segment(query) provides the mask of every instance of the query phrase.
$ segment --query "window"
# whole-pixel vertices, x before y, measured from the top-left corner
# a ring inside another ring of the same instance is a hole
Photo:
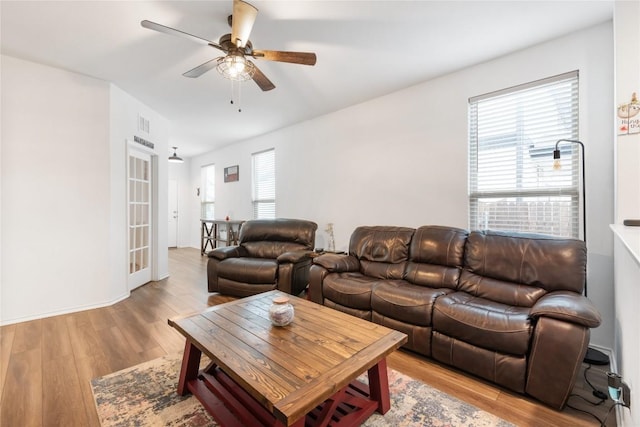
[[[580,185],[578,172],[580,155],[578,144],[560,143],[561,165],[559,170],[553,169],[553,150],[558,139],[578,139],[578,71],[565,74],[470,99],[470,137],[469,182],[470,228],[540,233],[566,237],[579,237]]]
[[[253,215],[254,219],[275,218],[276,213],[275,198],[275,150],[271,149],[266,151],[252,154],[252,169],[253,191],[252,197],[253,203]]]
[[[201,219],[215,219],[214,215],[215,197],[215,164],[201,167],[201,190],[200,194],[201,198]]]

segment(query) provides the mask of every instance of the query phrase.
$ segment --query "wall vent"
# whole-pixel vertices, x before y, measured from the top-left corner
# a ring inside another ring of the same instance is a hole
[[[150,132],[150,121],[141,115],[139,115],[138,118],[138,130],[147,134],[151,133]]]

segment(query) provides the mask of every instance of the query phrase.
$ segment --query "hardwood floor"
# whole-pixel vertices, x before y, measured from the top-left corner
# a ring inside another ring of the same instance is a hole
[[[133,291],[130,298],[109,307],[0,327],[0,426],[99,426],[89,383],[91,379],[168,354],[182,352],[185,339],[167,324],[168,318],[197,311],[234,298],[208,293],[206,289],[206,257],[201,257],[198,249],[176,249],[169,251],[169,266],[171,277],[159,282],[153,282]],[[388,358],[388,365],[447,393],[520,426],[596,426],[600,424],[592,416],[567,408],[560,413],[523,396],[514,394],[409,352],[397,351]],[[578,397],[571,397],[569,403],[594,414],[603,420],[611,404],[611,399],[599,406],[591,406]],[[606,367],[593,367],[588,373],[589,381],[601,390],[606,391]],[[581,373],[573,392],[592,401],[596,401]],[[613,411],[607,420],[607,426],[615,426],[615,415]]]

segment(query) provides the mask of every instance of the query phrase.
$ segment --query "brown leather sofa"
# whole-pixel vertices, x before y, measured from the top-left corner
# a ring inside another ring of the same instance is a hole
[[[315,239],[317,224],[306,220],[278,218],[274,219],[252,220],[244,222],[240,230],[238,246],[221,247],[208,252],[207,276],[209,292],[215,292],[242,297],[272,290],[277,288],[290,294],[298,295],[307,287],[309,270]]]
[[[597,309],[582,293],[586,275],[586,247],[583,241],[538,235],[464,230],[450,227],[428,226],[416,228],[374,226],[357,228],[351,236],[348,255],[325,254],[315,258],[310,270],[309,298],[313,301],[406,333],[409,337],[406,348],[498,384],[510,390],[529,395],[556,409],[563,408],[573,387],[589,342],[590,329],[599,326],[601,319]]]

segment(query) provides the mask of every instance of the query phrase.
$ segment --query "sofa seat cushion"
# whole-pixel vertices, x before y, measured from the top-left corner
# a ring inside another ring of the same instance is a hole
[[[435,299],[453,291],[446,289],[434,289],[422,286],[414,285],[403,280],[389,280],[377,282],[372,291],[371,306],[373,311],[390,318],[404,322],[420,326],[430,326]]]
[[[254,258],[230,258],[219,263],[217,267],[218,271],[218,276],[222,278],[230,278],[237,282],[250,283],[269,284],[276,283],[278,264],[276,259]]]
[[[323,284],[323,293],[324,297],[342,306],[360,310],[371,310],[371,293],[373,285],[378,282],[378,279],[369,277],[357,272],[345,272],[343,273],[336,273],[327,275]]]
[[[532,332],[532,326],[529,319],[529,308],[510,306],[474,296],[463,292],[457,292],[439,297],[435,302],[433,317],[433,329],[446,335],[482,348],[514,355],[527,355]]]

